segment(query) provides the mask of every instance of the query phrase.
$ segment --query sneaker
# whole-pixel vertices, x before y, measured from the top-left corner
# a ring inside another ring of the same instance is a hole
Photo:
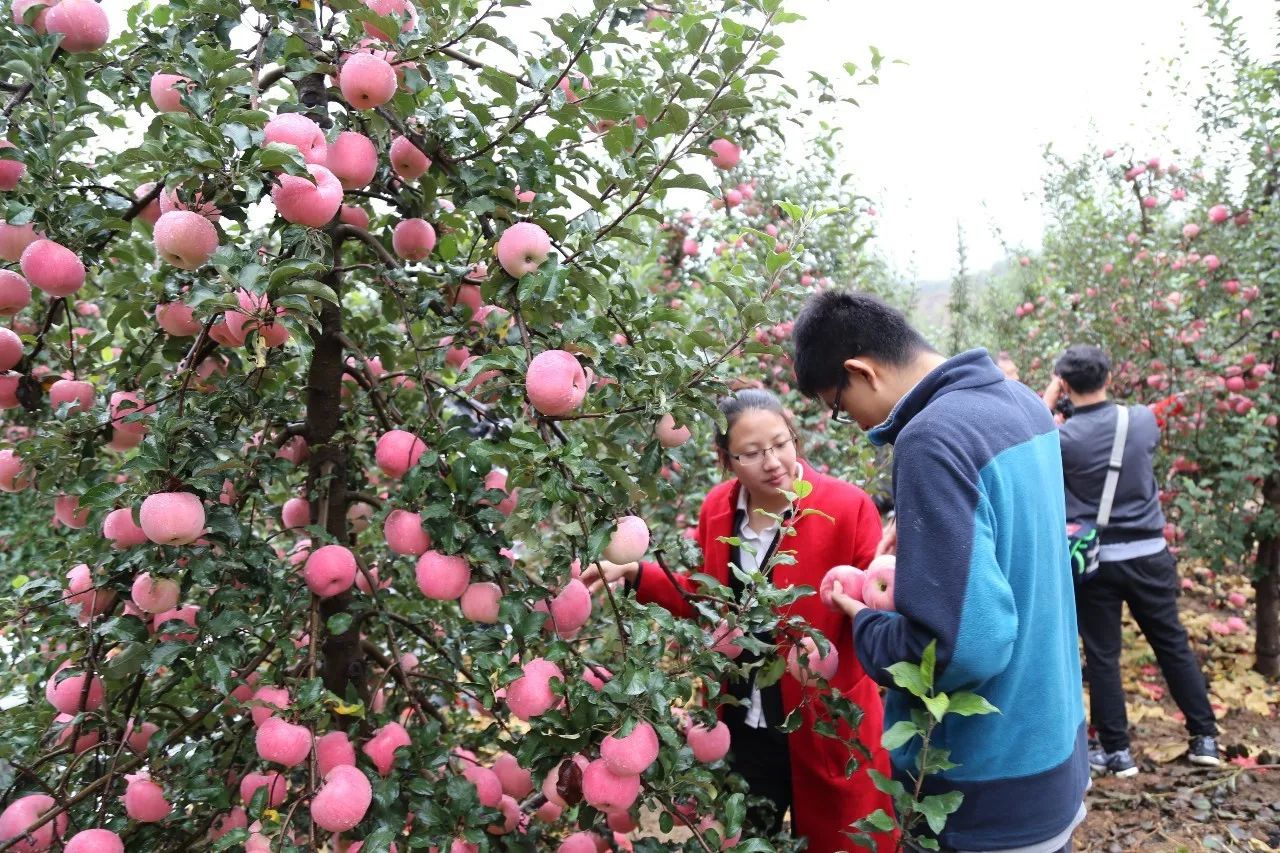
[[[1191,737],[1187,757],[1191,763],[1204,766],[1217,766],[1221,763],[1216,739],[1212,736],[1202,735]]]
[[[1100,774],[1109,774],[1124,778],[1136,775],[1139,771],[1128,747],[1111,753],[1099,747],[1089,752],[1089,762],[1091,769]]]

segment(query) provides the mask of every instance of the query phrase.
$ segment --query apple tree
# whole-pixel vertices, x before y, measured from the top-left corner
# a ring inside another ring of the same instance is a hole
[[[802,263],[834,273],[858,254],[805,255],[810,233],[831,235],[819,186],[786,201],[787,239],[701,273],[723,298],[674,308],[626,265],[676,191],[708,192],[771,133],[793,94],[772,81],[788,13],[778,0],[695,0],[672,7],[602,0],[539,17],[516,0],[465,0],[416,6],[409,0],[187,0],[131,6],[120,31],[93,0],[15,0],[3,23],[0,273],[0,405],[3,409],[0,522],[5,710],[0,748],[0,850],[42,850],[70,837],[86,849],[213,850],[393,849],[719,849],[742,837],[746,788],[724,768],[717,683],[734,665],[712,635],[726,618],[750,634],[775,627],[774,609],[798,594],[763,587],[751,602],[699,601],[699,620],[679,620],[613,589],[594,601],[574,575],[589,561],[645,552],[648,509],[675,501],[663,414],[711,424],[715,399],[782,298],[799,299]],[[744,839],[739,850],[794,849],[786,839]],[[832,695],[832,708],[854,723],[859,709]],[[670,558],[682,568],[696,558],[687,541]]]

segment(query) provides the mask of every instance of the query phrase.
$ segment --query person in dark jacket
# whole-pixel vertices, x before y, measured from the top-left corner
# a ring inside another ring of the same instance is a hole
[[[1129,426],[1109,524],[1102,530],[1099,570],[1076,587],[1078,623],[1085,650],[1086,676],[1090,689],[1090,715],[1100,743],[1090,750],[1090,766],[1097,772],[1132,777],[1139,769],[1132,756],[1119,662],[1122,644],[1121,611],[1125,603],[1154,652],[1172,696],[1183,713],[1190,738],[1188,759],[1195,764],[1214,766],[1220,762],[1216,740],[1217,730],[1204,679],[1179,618],[1177,564],[1164,539],[1165,522],[1153,468],[1153,455],[1159,444],[1160,428],[1151,408],[1129,405]],[[1090,346],[1071,346],[1055,363],[1055,375],[1043,397],[1051,409],[1064,394],[1072,401],[1072,416],[1060,426],[1067,518],[1070,523],[1096,521],[1117,425],[1117,405],[1108,396],[1110,361],[1101,348]]]
[[[818,472],[799,457],[792,420],[777,398],[766,390],[743,389],[720,402],[728,430],[715,436],[720,462],[733,477],[711,489],[701,506],[697,535],[704,563],[687,574],[666,573],[658,563],[592,563],[580,577],[596,591],[602,584],[624,580],[640,602],[655,603],[682,617],[697,617],[685,594],[700,590],[691,574],[708,574],[740,596],[746,591],[729,566],[735,564],[752,574],[765,571],[773,552],[790,552],[794,561],[781,562],[767,572],[774,587],[807,586],[817,590],[828,569],[841,564],[868,566],[881,535],[879,515],[869,496],[857,486]],[[772,800],[772,814],[748,813],[752,832],[776,834],[790,808],[794,836],[806,839],[809,853],[831,853],[864,849],[850,840],[851,824],[879,809],[890,812],[893,800],[875,788],[868,771],[890,772],[889,759],[881,744],[883,711],[878,685],[865,674],[855,656],[841,653],[829,684],[862,708],[863,716],[855,737],[872,755],[850,777],[845,774],[852,753],[843,741],[818,734],[814,725],[822,721],[821,690],[814,684],[804,685],[788,673],[766,688],[729,681],[727,688],[740,702],[722,707],[722,718],[731,733],[730,767],[745,778],[752,794]],[[803,596],[779,612],[780,617],[799,616],[842,651],[851,641],[850,619],[824,605],[816,593]],[[810,483],[813,490],[792,504],[782,492],[792,492],[796,478]],[[887,853],[897,848],[897,834],[875,835],[875,850]],[[790,735],[777,728],[799,706],[801,723]]]
[[[934,731],[931,745],[948,750],[953,768],[925,777],[923,795],[962,793],[960,807],[948,817],[937,839],[946,850],[1036,853],[1070,850],[1072,832],[1085,816],[1083,798],[1089,779],[1081,677],[1074,610],[1068,606],[1073,586],[1066,541],[1061,457],[1056,426],[1035,392],[1006,378],[983,348],[947,358],[936,352],[897,310],[871,295],[828,290],[811,297],[793,326],[794,360],[798,388],[831,408],[834,419],[851,416],[875,445],[894,444],[893,477],[897,519],[895,611],[872,610],[842,594],[840,602],[853,617],[854,648],[867,674],[887,687],[885,726],[889,727],[924,709],[912,695],[897,688],[888,667],[903,660],[919,664],[925,647],[936,641],[935,687],[942,692],[972,691],[996,706],[1001,713],[974,716],[946,715]],[[919,738],[891,751],[895,777],[913,790]]]

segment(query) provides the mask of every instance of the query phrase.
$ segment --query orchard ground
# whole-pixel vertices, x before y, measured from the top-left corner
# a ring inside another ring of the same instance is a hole
[[[1089,816],[1074,838],[1077,851],[1274,850],[1280,847],[1280,688],[1250,669],[1254,639],[1252,626],[1228,635],[1216,632],[1212,626],[1235,616],[1253,626],[1253,601],[1248,582],[1238,575],[1216,576],[1206,569],[1182,566],[1181,575],[1193,582],[1182,594],[1182,616],[1194,650],[1209,680],[1210,696],[1220,729],[1225,762],[1218,768],[1195,767],[1184,760],[1187,740],[1180,713],[1169,694],[1150,650],[1131,618],[1125,617],[1122,665],[1135,753],[1141,772],[1132,778],[1098,777],[1088,795]],[[1249,597],[1244,607],[1233,607],[1227,598],[1233,591]]]

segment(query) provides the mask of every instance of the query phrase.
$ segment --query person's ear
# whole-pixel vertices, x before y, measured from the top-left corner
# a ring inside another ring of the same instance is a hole
[[[860,358],[851,358],[844,361],[843,366],[851,384],[856,379],[861,378],[868,384],[874,393],[885,383],[885,378],[881,369],[875,362]]]

